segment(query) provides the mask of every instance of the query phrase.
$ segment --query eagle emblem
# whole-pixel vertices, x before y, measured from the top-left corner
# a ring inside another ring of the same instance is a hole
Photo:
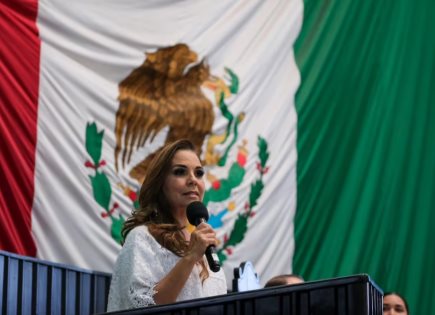
[[[255,208],[264,188],[263,176],[268,172],[267,162],[269,157],[267,140],[258,135],[257,140],[258,153],[256,162],[258,174],[250,186],[248,197],[238,211],[232,229],[224,228],[224,217],[238,207],[232,192],[244,182],[249,156],[248,139],[239,139],[239,127],[245,117],[245,112],[234,113],[226,102],[239,91],[239,78],[230,68],[224,68],[226,77],[222,78],[210,74],[209,66],[203,61],[198,61],[198,56],[185,43],[159,49],[151,53],[146,53],[146,58],[142,65],[132,71],[119,85],[119,107],[116,112],[115,131],[116,145],[114,151],[114,166],[116,173],[130,164],[134,152],[154,141],[155,136],[165,129],[165,144],[181,138],[188,138],[196,145],[198,155],[203,157],[203,164],[209,166],[206,178],[209,184],[204,196],[204,204],[214,203],[213,209],[209,222],[213,227],[222,231],[218,253],[220,259],[223,263],[238,244],[242,242],[248,229],[248,219],[256,214]],[[112,193],[112,185],[104,169],[107,163],[102,154],[104,131],[98,129],[96,122],[87,123],[85,147],[90,159],[85,162],[85,167],[93,170],[89,176],[95,201],[105,210],[101,214],[101,218],[111,218],[111,235],[118,243],[122,242],[121,230],[125,220],[124,216],[120,211],[120,205]],[[152,157],[162,148],[159,148],[134,165],[129,171],[129,176],[141,184]],[[137,207],[137,190],[119,181],[114,189],[122,189],[124,195],[129,198],[133,206]],[[212,129],[215,119],[214,106],[226,127],[212,133]],[[203,93],[202,86],[214,92],[214,104]],[[207,136],[207,144],[203,144]],[[202,147],[206,151],[201,154]]]
[[[131,72],[119,85],[119,107],[116,113],[115,131],[116,145],[114,152],[115,168],[117,173],[120,165],[123,169],[130,161],[133,152],[144,146],[147,140],[153,141],[154,137],[165,128],[168,128],[165,144],[181,138],[186,138],[192,141],[200,153],[202,145],[206,136],[211,133],[214,120],[213,104],[202,92],[201,87],[210,77],[209,67],[203,60],[198,63],[198,56],[185,44],[177,44],[173,46],[163,48],[151,53],[146,53],[146,58],[143,64]],[[149,162],[159,150],[148,155],[130,170],[129,175],[142,184]]]

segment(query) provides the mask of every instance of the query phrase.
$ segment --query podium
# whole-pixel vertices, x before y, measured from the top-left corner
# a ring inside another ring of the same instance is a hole
[[[107,299],[111,278],[111,274],[88,270],[68,265],[51,262],[15,254],[0,250],[0,314],[71,314],[86,315],[106,311]]]
[[[352,276],[309,282],[293,285],[288,285],[211,297],[179,302],[174,304],[162,305],[108,313],[104,314],[128,314],[191,315],[293,315],[383,315],[382,291],[368,275],[362,274]]]

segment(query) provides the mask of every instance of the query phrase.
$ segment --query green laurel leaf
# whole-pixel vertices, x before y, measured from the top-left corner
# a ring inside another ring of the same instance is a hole
[[[247,229],[247,225],[248,217],[245,215],[239,214],[237,219],[234,225],[234,229],[233,229],[227,242],[224,247],[233,246],[234,246],[240,243],[243,239],[248,228]]]
[[[261,194],[264,187],[264,184],[262,180],[256,180],[256,182],[252,184],[251,185],[251,189],[249,197],[250,207],[251,209],[255,207],[257,205],[257,201]]]
[[[268,145],[265,139],[259,136],[257,144],[259,149],[259,155],[260,163],[263,169],[266,165],[266,163],[269,157],[269,154],[267,150],[268,149]]]
[[[120,214],[119,219],[117,219],[112,216],[112,220],[111,235],[114,240],[120,244],[121,244],[123,239],[122,236],[121,232],[125,221],[124,217],[121,215]]]
[[[94,165],[98,165],[100,161],[101,157],[102,147],[102,140],[104,136],[104,129],[100,132],[98,132],[97,127],[95,122],[91,123],[87,123],[86,130],[86,138],[85,143],[86,149],[94,164]]]
[[[230,76],[231,80],[231,84],[229,87],[230,90],[232,94],[236,94],[238,92],[239,88],[239,79],[237,75],[230,69],[229,68],[225,68],[225,70]]]
[[[268,149],[268,145],[265,139],[259,136],[257,146],[258,144],[259,151],[258,158],[259,156],[261,166],[260,173],[260,178],[251,184],[251,188],[249,196],[249,210],[242,214],[239,214],[237,219],[234,224],[233,228],[228,239],[223,245],[221,249],[219,249],[218,254],[219,258],[222,263],[227,259],[227,255],[223,251],[230,246],[234,246],[242,242],[244,238],[248,228],[247,223],[253,208],[257,205],[258,200],[260,197],[264,188],[263,175],[263,170],[265,169],[267,161],[269,157]]]
[[[227,199],[231,194],[233,188],[238,187],[242,182],[246,172],[246,170],[236,162],[232,164],[232,165],[229,171],[227,179],[220,179],[220,188],[218,189],[211,188],[206,191],[202,202],[206,205],[211,201],[222,201]]]
[[[227,259],[227,254],[226,256],[223,252],[223,250],[219,250],[217,253],[219,260],[221,263],[222,265]]]
[[[95,175],[96,176],[93,176],[89,175],[93,189],[93,194],[95,199],[99,205],[103,207],[106,211],[109,211],[109,207],[111,196],[112,191],[110,183],[106,175],[103,173],[97,171]]]

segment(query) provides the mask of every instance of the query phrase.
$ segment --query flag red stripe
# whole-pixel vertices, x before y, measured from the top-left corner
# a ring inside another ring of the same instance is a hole
[[[36,246],[32,236],[31,223],[31,212],[34,193],[34,181],[35,155],[37,131],[37,120],[40,50],[40,41],[36,23],[38,4],[37,0],[3,0],[0,4],[0,70],[0,174],[0,249],[26,255],[36,256]]]

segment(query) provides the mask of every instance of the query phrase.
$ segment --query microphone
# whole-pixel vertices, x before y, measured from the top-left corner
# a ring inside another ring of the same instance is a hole
[[[190,224],[196,226],[203,222],[207,222],[209,218],[208,210],[202,202],[198,201],[194,201],[187,206],[187,217]],[[209,245],[205,252],[206,258],[209,265],[210,270],[217,273],[220,269],[220,262],[214,245]]]

